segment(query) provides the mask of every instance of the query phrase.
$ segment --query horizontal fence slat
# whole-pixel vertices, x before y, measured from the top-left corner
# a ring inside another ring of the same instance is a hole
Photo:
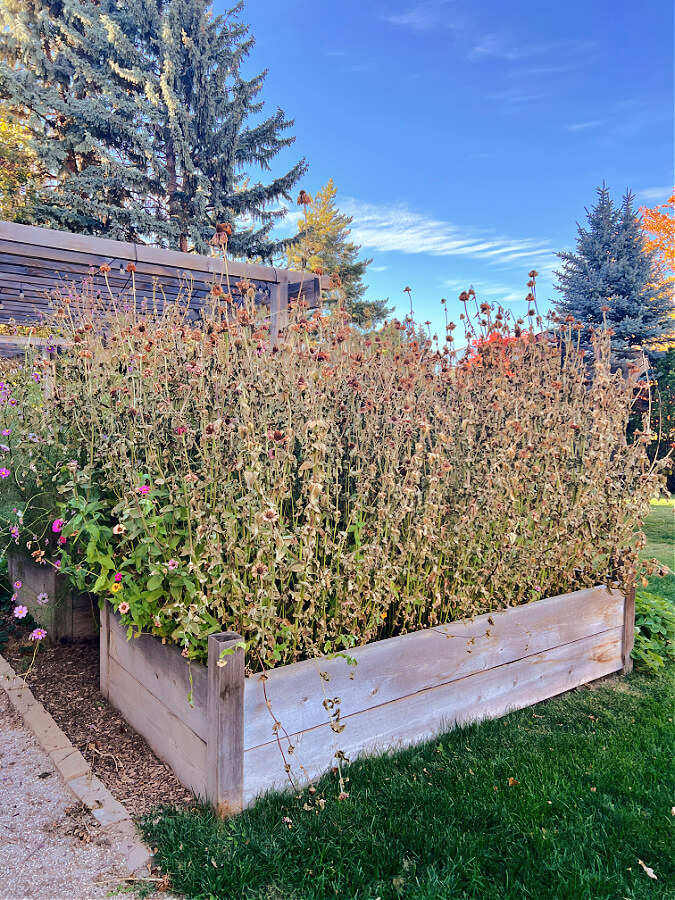
[[[327,723],[291,737],[296,751],[289,757],[294,775],[300,783],[317,777],[326,771],[336,750],[340,750],[351,760],[364,753],[394,749],[428,740],[453,726],[500,716],[508,712],[531,705],[621,669],[623,628],[619,626],[598,635],[594,635],[471,675],[343,718],[344,731],[336,735]],[[289,788],[289,783],[280,751],[275,741],[249,750],[244,754],[244,800],[247,805],[266,790]]]
[[[317,727],[326,721],[325,698],[342,697],[341,715],[350,715],[450,681],[601,632],[621,626],[623,622],[623,594],[597,587],[512,608],[374,643],[349,652],[359,662],[354,668],[341,658],[317,662],[307,661],[272,670],[266,680],[266,692],[274,714],[290,734]],[[262,676],[254,675],[246,679],[245,706],[245,749],[275,741],[274,724],[262,688]],[[330,674],[330,681],[322,681],[318,670]]]
[[[152,635],[142,635],[127,641],[125,628],[121,625],[117,616],[111,610],[109,650],[110,656],[114,659],[152,694],[162,704],[205,742],[208,733],[206,716],[208,687],[207,668],[198,663],[189,666],[175,645],[163,644]],[[192,674],[193,706],[189,702],[190,680],[190,670]]]
[[[110,657],[108,663],[109,700],[122,714],[131,727],[144,737],[150,747],[161,760],[172,768],[180,782],[200,796],[205,797],[206,773],[206,743],[148,691],[145,686],[124,669],[114,658]]]
[[[97,259],[95,265],[112,260],[131,262],[149,267],[155,266],[171,269],[181,269],[211,272],[220,271],[223,259],[140,244],[135,244],[38,227],[0,221],[0,241],[7,241],[17,245],[17,252],[24,252],[23,248],[41,248],[46,251],[60,250],[62,254],[79,254],[81,258],[87,256]],[[304,273],[252,263],[246,263],[235,260],[227,260],[227,267],[232,276],[274,281],[301,280]],[[305,272],[305,277],[310,279],[315,276]]]

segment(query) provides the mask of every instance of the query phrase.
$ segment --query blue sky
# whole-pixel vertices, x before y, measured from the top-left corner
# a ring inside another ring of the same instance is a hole
[[[268,112],[280,105],[294,122],[296,143],[278,158],[280,172],[304,155],[310,167],[300,186],[312,194],[333,176],[340,210],[354,216],[353,238],[373,260],[367,276],[370,297],[388,297],[402,316],[408,307],[404,287],[412,287],[416,318],[442,330],[441,296],[449,299],[451,314],[458,315],[457,294],[472,284],[482,299],[504,302],[516,312],[524,311],[527,273],[534,266],[540,273],[538,295],[543,302],[554,295],[555,251],[574,248],[577,221],[585,220],[584,208],[595,203],[595,189],[604,179],[617,200],[630,187],[642,206],[666,201],[673,182],[673,0],[569,0],[565,4],[526,0],[429,0],[425,2],[331,0],[247,0],[243,16],[256,40],[248,69],[270,69],[262,95]]]

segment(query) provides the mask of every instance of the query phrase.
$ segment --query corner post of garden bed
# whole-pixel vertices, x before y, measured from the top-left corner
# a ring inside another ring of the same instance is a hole
[[[105,600],[100,611],[100,630],[99,634],[100,650],[100,683],[99,687],[101,693],[108,701],[110,696],[109,677],[109,655],[110,633],[110,604]]]
[[[629,673],[633,669],[632,651],[634,646],[635,634],[635,583],[625,591],[623,634],[622,650],[623,674]]]
[[[207,769],[206,788],[207,800],[220,818],[238,813],[243,809],[244,715],[244,691],[245,679],[243,638],[234,631],[210,635],[208,641],[207,755]]]

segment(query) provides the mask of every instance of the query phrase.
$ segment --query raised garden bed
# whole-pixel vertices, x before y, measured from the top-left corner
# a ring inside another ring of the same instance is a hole
[[[19,604],[26,606],[34,620],[47,631],[46,641],[50,644],[85,641],[98,635],[99,612],[97,602],[89,595],[80,593],[70,587],[68,580],[49,564],[38,565],[27,552],[11,546],[7,552],[9,580],[11,584],[21,583],[19,588],[14,588]],[[39,601],[41,595],[47,598],[43,604]]]
[[[209,666],[187,663],[176,646],[164,645],[149,634],[127,641],[126,630],[109,606],[103,611],[101,625],[101,691],[187,787],[208,800],[220,815],[234,813],[253,803],[263,791],[288,787],[288,764],[297,785],[312,780],[342,759],[420,742],[456,724],[496,717],[543,700],[621,669],[629,670],[634,628],[634,597],[599,586],[367,645],[351,652],[357,666],[340,657],[302,662],[245,678],[243,649],[237,648],[217,666],[223,648],[235,649],[239,637],[231,633],[209,636]]]

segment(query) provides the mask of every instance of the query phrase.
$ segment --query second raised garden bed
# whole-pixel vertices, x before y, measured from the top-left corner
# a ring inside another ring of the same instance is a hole
[[[238,812],[267,790],[288,787],[288,763],[296,783],[307,783],[333,766],[335,760],[418,743],[458,724],[494,717],[538,702],[618,670],[629,670],[634,629],[634,596],[598,586],[374,643],[351,651],[357,666],[340,657],[302,662],[272,670],[269,674],[245,677],[243,650],[237,649],[217,665],[222,649],[235,648],[240,636],[230,633],[209,636],[209,665],[188,664],[178,649],[147,635],[127,641],[126,629],[108,606],[101,615],[101,690],[188,788],[209,801],[221,816]]]

